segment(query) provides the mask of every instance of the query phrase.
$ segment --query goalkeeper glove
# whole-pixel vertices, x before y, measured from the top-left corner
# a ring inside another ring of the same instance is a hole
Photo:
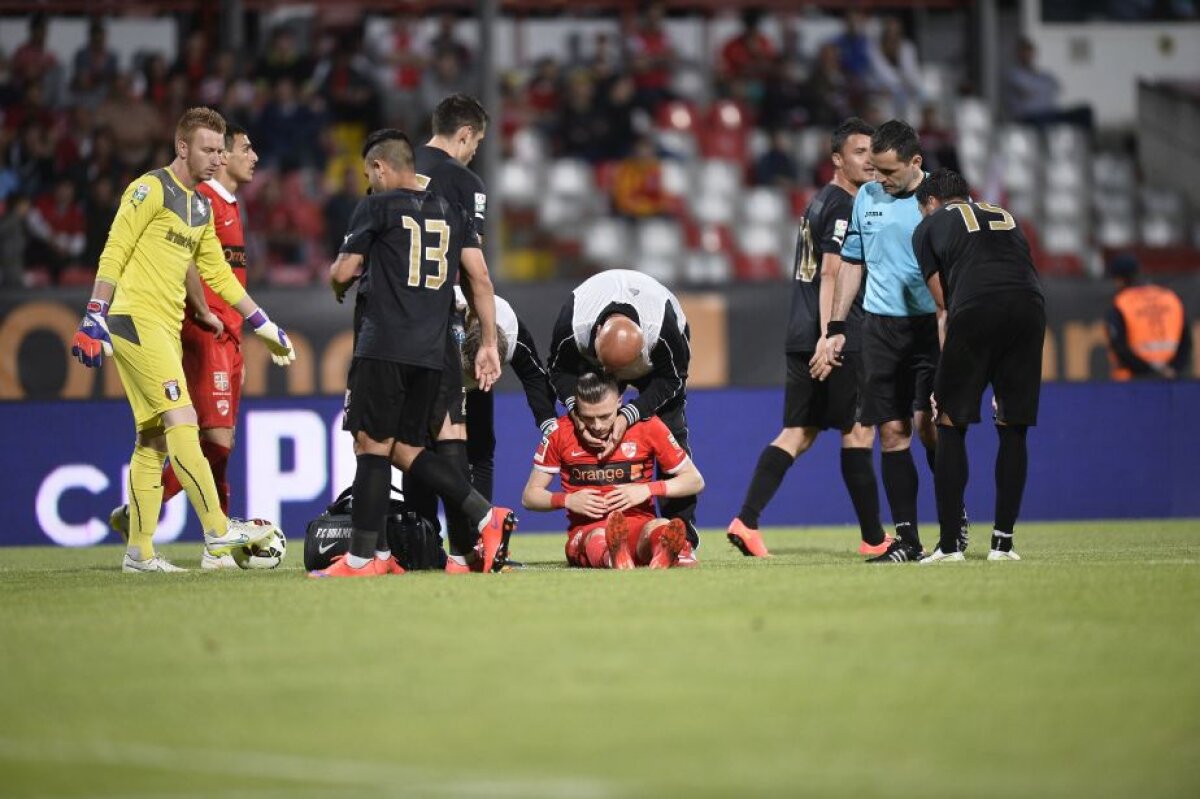
[[[287,366],[295,360],[295,351],[284,330],[270,320],[263,309],[259,308],[245,318],[250,322],[254,333],[265,342],[275,364],[281,366]]]
[[[111,356],[113,352],[112,343],[106,321],[109,303],[93,298],[87,304],[85,314],[73,338],[71,352],[85,367],[94,368],[100,367],[105,355]]]

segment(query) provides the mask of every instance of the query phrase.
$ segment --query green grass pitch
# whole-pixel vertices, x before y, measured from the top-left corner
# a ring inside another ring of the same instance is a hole
[[[985,563],[986,525],[977,525],[969,563],[868,567],[852,551],[855,535],[848,529],[769,530],[765,537],[777,556],[767,562],[743,559],[716,532],[706,535],[699,569],[654,573],[588,572],[562,569],[562,536],[514,538],[514,555],[531,563],[525,572],[486,577],[427,574],[363,581],[304,580],[297,538],[285,568],[275,572],[140,576],[119,574],[119,549],[8,549],[0,557],[0,795],[63,797],[743,797],[1166,797],[1200,796],[1200,521],[1025,524],[1017,537],[1022,563]],[[179,564],[197,566],[198,544],[164,547]]]

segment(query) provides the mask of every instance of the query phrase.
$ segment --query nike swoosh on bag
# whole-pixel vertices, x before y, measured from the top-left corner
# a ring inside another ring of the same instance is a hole
[[[331,543],[318,545],[318,550],[319,554],[324,554],[337,545],[337,542],[333,542]]]

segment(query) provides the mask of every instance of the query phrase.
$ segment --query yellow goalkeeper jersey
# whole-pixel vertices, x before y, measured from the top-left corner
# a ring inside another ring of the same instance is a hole
[[[118,286],[109,315],[128,315],[139,321],[157,322],[178,333],[182,321],[186,293],[185,278],[189,262],[194,261],[202,278],[214,291],[232,306],[247,294],[231,271],[215,231],[210,201],[202,194],[184,187],[169,168],[160,168],[142,175],[128,186],[123,195],[99,261],[97,277]]]

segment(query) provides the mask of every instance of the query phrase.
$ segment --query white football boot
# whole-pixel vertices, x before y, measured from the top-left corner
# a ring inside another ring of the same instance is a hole
[[[212,571],[239,568],[232,555],[228,553],[220,555],[211,554],[207,549],[202,550],[201,565],[201,570]]]
[[[989,551],[987,558],[988,561],[1019,561],[1022,559],[1014,550],[1004,551],[994,549]]]
[[[109,518],[109,525],[112,530],[118,533],[122,540],[127,543],[129,538],[129,527],[130,523],[129,508],[128,504],[122,504],[111,511]]]
[[[223,536],[211,535],[207,530],[204,535],[206,551],[215,556],[227,555],[234,547],[245,546],[258,543],[268,538],[275,528],[272,524],[262,523],[257,520],[244,520],[229,517],[227,531]]]
[[[962,551],[956,551],[949,553],[944,553],[939,548],[935,548],[932,552],[920,560],[919,564],[924,565],[942,562],[964,562],[966,559]]]
[[[122,567],[122,572],[127,573],[175,573],[188,571],[187,569],[176,566],[160,556],[156,556],[146,560],[135,560],[127,552],[124,556]]]

